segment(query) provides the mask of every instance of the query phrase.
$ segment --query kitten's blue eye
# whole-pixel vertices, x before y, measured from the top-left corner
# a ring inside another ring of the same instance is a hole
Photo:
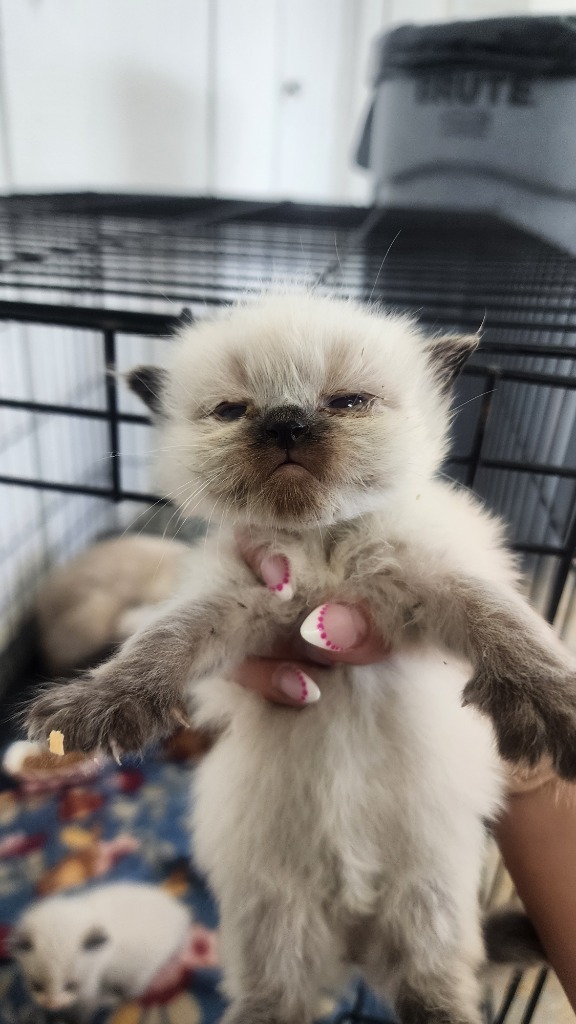
[[[368,404],[371,396],[363,394],[351,394],[347,395],[338,395],[328,399],[326,403],[326,407],[332,409],[346,410],[353,409],[358,409]]]
[[[33,992],[40,993],[44,991],[45,987],[43,983],[38,981],[31,981],[30,986]]]
[[[239,403],[222,402],[212,413],[219,418],[227,421],[231,421],[239,419],[243,417],[247,410],[247,405]]]

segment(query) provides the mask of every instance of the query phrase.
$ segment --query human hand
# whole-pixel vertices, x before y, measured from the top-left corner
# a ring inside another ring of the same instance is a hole
[[[247,658],[233,671],[233,679],[262,697],[275,703],[293,707],[303,707],[320,699],[321,691],[314,679],[314,666],[320,666],[324,669],[336,664],[369,665],[385,660],[390,655],[390,648],[376,631],[366,606],[331,603],[313,610],[302,623],[298,634],[289,641],[278,646],[273,658]],[[287,561],[282,555],[268,555],[265,548],[240,543],[242,555],[255,574],[273,591],[280,593],[279,587],[289,587]]]

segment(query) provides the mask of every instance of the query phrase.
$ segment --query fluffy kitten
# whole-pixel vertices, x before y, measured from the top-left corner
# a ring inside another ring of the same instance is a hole
[[[200,768],[194,820],[196,851],[219,899],[229,1024],[301,1024],[311,1018],[318,989],[344,977],[349,964],[395,1003],[402,1024],[479,1024],[477,968],[483,954],[477,895],[484,843],[483,821],[495,817],[502,803],[502,779],[488,718],[503,757],[532,764],[548,751],[561,775],[576,777],[576,678],[574,664],[548,628],[517,593],[512,562],[501,546],[501,530],[472,497],[435,477],[447,447],[450,384],[477,338],[426,338],[412,320],[309,294],[267,296],[181,333],[167,371],[135,370],[131,381],[163,421],[163,458],[160,468],[166,493],[178,494],[183,514],[198,510],[223,523],[221,532],[196,553],[196,567],[179,598],[86,680],[49,690],[32,704],[28,727],[35,738],[61,728],[69,747],[135,749],[168,732],[185,709],[186,688],[193,689],[199,721],[224,731]],[[323,669],[322,698],[304,713],[271,705],[224,679],[228,668],[247,654],[269,654],[275,639],[294,633],[311,609],[331,600],[365,603],[393,652],[382,665]],[[239,556],[232,525],[289,559],[293,595],[285,602],[262,586]]]
[[[188,546],[173,541],[139,535],[117,537],[97,543],[68,563],[51,571],[39,587],[35,603],[40,649],[46,669],[52,674],[68,674],[110,653],[111,648],[124,640],[146,621],[154,605],[165,599],[175,591],[179,572],[188,555]]]
[[[185,941],[191,922],[187,909],[159,888],[146,884],[116,883],[72,895],[54,896],[35,904],[23,914],[11,937],[11,949],[21,968],[34,1000],[46,1010],[65,1010],[73,1008],[86,1018],[99,1007],[114,1005],[142,994],[158,970],[171,959]]]

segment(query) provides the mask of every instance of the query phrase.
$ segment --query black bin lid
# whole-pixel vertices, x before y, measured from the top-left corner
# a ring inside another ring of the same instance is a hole
[[[388,33],[379,39],[375,56],[374,85],[397,74],[453,67],[506,71],[545,77],[571,77],[576,75],[576,17],[568,16],[549,17],[515,17],[456,22],[426,26],[405,25]]]

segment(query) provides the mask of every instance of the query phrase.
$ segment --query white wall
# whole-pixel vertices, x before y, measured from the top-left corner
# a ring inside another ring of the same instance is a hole
[[[16,190],[109,189],[204,191],[208,188],[207,121],[207,87],[209,80],[209,0],[3,0],[1,7],[3,46],[3,85],[8,184]]]
[[[102,190],[210,194],[329,201],[363,201],[369,197],[365,173],[354,170],[352,153],[362,114],[368,99],[367,74],[370,41],[382,28],[405,21],[421,21],[546,10],[572,9],[566,0],[299,0],[0,0],[0,191]]]

